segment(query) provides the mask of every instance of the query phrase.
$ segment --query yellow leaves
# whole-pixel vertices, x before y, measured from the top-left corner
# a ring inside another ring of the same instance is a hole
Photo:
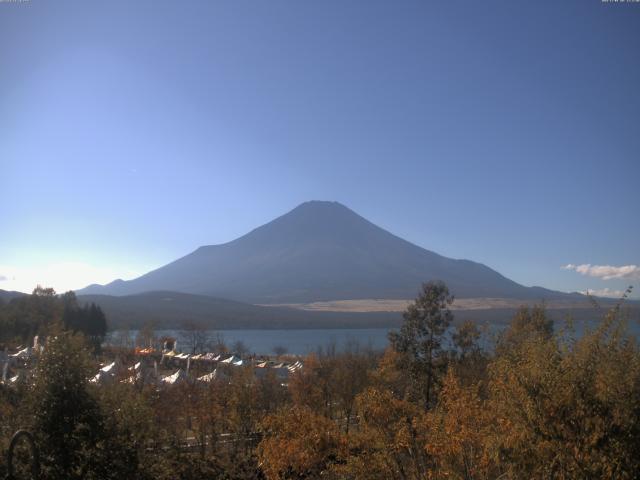
[[[368,387],[356,398],[356,409],[359,420],[358,426],[348,438],[349,451],[343,465],[333,469],[341,473],[341,478],[367,479],[372,478],[388,479],[399,478],[407,478],[416,479],[425,477],[426,459],[423,448],[424,436],[421,430],[423,412],[418,406],[407,401],[396,398],[390,390],[382,387]]]
[[[451,368],[445,377],[438,407],[425,416],[425,429],[428,433],[425,449],[435,463],[435,470],[440,478],[490,478],[492,472],[496,470],[495,463],[491,461],[491,440],[493,433],[492,419],[484,401],[479,398],[477,386],[462,387]]]
[[[304,361],[304,368],[298,370],[292,374],[289,383],[289,390],[292,399],[295,405],[308,407],[316,411],[321,411],[325,408],[326,404],[324,392],[326,384],[326,379],[321,375],[322,371],[322,366],[317,356],[311,353]]]
[[[315,413],[307,407],[296,406],[266,417],[262,423],[262,429],[266,433],[258,448],[258,456],[264,472],[268,479],[278,479],[293,478],[312,473],[319,473],[324,470],[331,461],[337,454],[341,444],[339,433],[337,427],[334,422]]]
[[[418,414],[420,409],[412,403],[402,400],[396,398],[389,390],[369,387],[356,398],[356,407],[366,426],[372,428],[391,429],[393,425],[408,418],[412,418]]]
[[[600,478],[614,476],[626,478],[639,467],[637,460],[631,460],[639,455],[637,439],[640,435],[640,356],[634,343],[620,335],[616,323],[608,319],[598,329],[573,342],[565,343],[557,338],[536,335],[522,336],[507,350],[502,351],[489,367],[491,380],[489,386],[490,397],[488,409],[496,419],[498,447],[507,456],[502,461],[513,466],[519,474],[565,478],[587,477]]]

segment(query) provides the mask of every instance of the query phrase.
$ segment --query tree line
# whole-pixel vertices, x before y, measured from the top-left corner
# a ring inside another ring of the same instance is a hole
[[[95,349],[99,349],[108,329],[106,316],[100,307],[93,303],[80,305],[74,292],[70,291],[58,296],[54,289],[37,286],[31,295],[26,295],[13,299],[5,304],[0,303],[0,343],[23,344],[28,343],[36,336],[46,336],[53,325],[59,323],[67,330],[84,334]]]

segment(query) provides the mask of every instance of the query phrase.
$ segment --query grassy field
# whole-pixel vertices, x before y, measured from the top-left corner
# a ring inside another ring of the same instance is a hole
[[[353,299],[351,300],[339,300],[322,302],[269,305],[274,306],[286,307],[309,311],[344,312],[403,312],[412,300],[382,299]],[[495,298],[462,298],[455,300],[452,306],[452,310],[473,310],[508,309],[517,308],[523,305],[532,305],[539,302],[530,300]],[[561,300],[546,302],[547,307],[551,309],[559,309],[588,308],[592,305],[587,298],[583,300]],[[613,300],[601,300],[600,303],[604,306],[613,304]]]

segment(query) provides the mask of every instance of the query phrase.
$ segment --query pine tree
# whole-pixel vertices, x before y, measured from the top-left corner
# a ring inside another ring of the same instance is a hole
[[[445,357],[442,343],[446,332],[453,318],[449,306],[454,302],[445,283],[439,281],[427,283],[423,284],[421,293],[403,314],[404,322],[399,332],[390,332],[389,339],[392,347],[398,352],[404,354],[403,358],[412,381],[414,399],[421,399],[427,409],[433,401],[433,387],[437,375],[445,366]]]
[[[92,453],[97,447],[102,435],[103,427],[103,420],[98,404],[88,391],[88,379],[92,371],[88,355],[82,337],[60,330],[50,336],[37,368],[32,400],[34,417],[33,428],[40,446],[43,465],[42,473],[44,479],[74,479],[87,478],[92,469]]]

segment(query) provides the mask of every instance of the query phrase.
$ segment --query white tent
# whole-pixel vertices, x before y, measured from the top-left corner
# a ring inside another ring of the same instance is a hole
[[[302,368],[303,364],[301,363],[303,362],[297,361],[293,364],[288,366],[289,371],[292,372],[296,371]]]
[[[98,373],[94,377],[90,379],[90,383],[101,384],[107,383],[113,380],[116,374],[119,367],[118,363],[119,362],[115,361],[106,365],[99,369]]]
[[[243,360],[238,357],[234,355],[231,356],[221,361],[221,363],[230,364],[236,366],[242,366],[243,364]]]
[[[202,376],[198,378],[197,379],[198,382],[209,383],[216,379],[218,375],[217,374],[217,369],[214,369],[213,371],[208,374]]]
[[[162,378],[161,382],[166,385],[173,385],[187,381],[188,377],[185,371],[180,369],[173,374]]]
[[[30,358],[32,354],[32,350],[31,347],[27,347],[14,354],[11,354],[10,357],[18,359],[26,359]]]
[[[115,374],[117,366],[115,361],[105,366],[100,369],[100,371],[105,373],[111,375]]]
[[[100,369],[96,375],[88,381],[91,383],[98,384],[104,384],[109,382],[113,379],[113,375],[103,369]]]
[[[139,371],[141,368],[141,362],[137,362],[134,366],[130,367],[129,370],[132,371]]]

